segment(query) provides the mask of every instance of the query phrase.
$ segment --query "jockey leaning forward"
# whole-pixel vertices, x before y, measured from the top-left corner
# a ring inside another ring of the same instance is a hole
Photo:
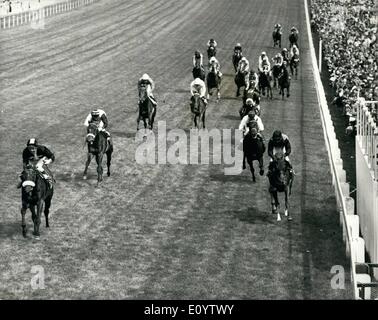
[[[249,62],[246,57],[242,57],[240,61],[239,62],[238,66],[237,71],[236,73],[240,73],[244,75],[245,79],[245,82],[246,86],[245,90],[248,90],[249,86],[249,73],[250,71]]]
[[[263,51],[259,57],[258,66],[258,70],[259,68],[260,73],[264,72],[264,70],[266,70],[270,71],[271,69],[271,68],[270,64],[269,59],[265,51],[264,52]]]
[[[101,109],[95,109],[89,113],[84,122],[84,125],[88,128],[89,124],[94,123],[97,125],[98,131],[103,132],[106,136],[109,141],[110,137],[110,133],[106,130],[105,130],[108,126],[108,119],[106,113]]]
[[[151,102],[154,106],[155,108],[157,105],[157,103],[153,95],[154,87],[155,89],[155,84],[153,80],[151,79],[149,75],[145,73],[142,76],[138,81],[138,93],[143,85],[144,86],[145,86],[147,90],[147,94]]]
[[[55,156],[53,152],[43,145],[39,145],[36,138],[30,138],[27,143],[27,147],[23,151],[22,155],[23,165],[24,170],[30,162],[36,161],[36,168],[41,174],[42,178],[46,180],[50,188],[53,186],[54,180],[50,171],[47,166],[47,165],[51,163],[55,160]],[[21,180],[17,186],[19,188],[23,185]]]
[[[199,94],[200,97],[207,106],[206,91],[206,85],[204,81],[199,78],[197,78],[193,80],[190,85],[191,97],[191,102],[193,105],[194,101],[194,96],[195,94]]]
[[[255,127],[257,129],[258,133],[262,134],[262,131],[264,131],[264,126],[260,117],[258,116],[257,115],[255,110],[253,109],[245,116],[243,118],[240,123],[239,128],[239,130],[243,132],[243,136],[245,136],[249,131],[251,127]]]
[[[192,59],[193,63],[193,67],[199,68],[203,69],[203,54],[198,50],[196,50],[194,54]]]
[[[222,73],[220,71],[220,64],[218,60],[214,57],[211,57],[209,61],[209,72],[210,70],[210,69],[214,69],[215,73],[220,77],[222,76]]]

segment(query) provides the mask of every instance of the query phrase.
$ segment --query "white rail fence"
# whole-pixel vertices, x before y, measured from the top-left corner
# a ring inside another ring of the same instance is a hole
[[[12,14],[7,15],[0,18],[0,29],[7,29],[23,25],[36,23],[43,22],[45,18],[57,15],[66,12],[78,9],[78,8],[92,4],[101,0],[69,0],[51,5],[45,6],[38,9],[29,11]]]
[[[314,46],[311,31],[309,13],[307,0],[304,0],[307,29],[309,40],[309,45],[313,71],[320,112],[326,147],[328,155],[333,185],[335,191],[337,208],[339,212],[339,217],[343,232],[343,240],[345,244],[347,257],[350,259],[350,273],[354,299],[359,299],[362,297],[369,299],[369,294],[365,294],[364,289],[357,285],[362,282],[365,284],[369,282],[366,277],[366,274],[358,274],[356,271],[356,265],[365,264],[365,240],[359,236],[360,232],[360,217],[354,213],[354,199],[350,197],[350,185],[346,181],[346,172],[343,168],[343,162],[334,127],[321,80]]]
[[[357,189],[357,211],[361,224],[361,232],[365,240],[366,249],[373,263],[378,263],[378,162],[378,129],[377,124],[374,120],[370,110],[378,105],[378,101],[366,101],[361,97],[357,111],[357,133],[355,147],[356,145],[356,167]],[[378,279],[378,269],[376,269],[374,275]]]

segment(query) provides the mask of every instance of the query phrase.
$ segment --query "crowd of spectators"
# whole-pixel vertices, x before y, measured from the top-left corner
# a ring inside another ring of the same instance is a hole
[[[377,30],[377,8],[373,0],[346,0],[342,1],[332,0],[311,0],[311,24],[313,31],[318,33],[323,45],[323,56],[328,68],[330,76],[330,84],[335,90],[335,98],[333,103],[340,107],[343,113],[353,119],[356,113],[358,101],[362,98],[368,101],[378,101],[378,53]],[[378,124],[378,104],[370,104],[371,112]]]
[[[35,10],[41,8],[41,6],[46,6],[52,4],[52,3],[63,2],[62,0],[0,0],[0,16],[2,16],[10,14],[23,12],[31,10]]]

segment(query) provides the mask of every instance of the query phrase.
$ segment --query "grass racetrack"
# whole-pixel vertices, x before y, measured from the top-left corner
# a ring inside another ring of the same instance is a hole
[[[349,282],[344,290],[331,289],[332,265],[343,265],[346,271],[345,280],[349,281],[348,263],[340,229],[310,63],[303,0],[242,1],[208,0],[153,0],[139,1],[105,0],[79,10],[47,19],[44,30],[23,26],[0,33],[0,138],[0,261],[0,299],[351,299]],[[270,58],[279,50],[272,48],[271,31],[277,21],[284,27],[283,45],[288,46],[288,30],[294,24],[300,31],[301,62],[298,80],[292,80],[291,97],[283,102],[275,90],[272,102],[263,97],[261,105],[266,139],[277,129],[282,129],[291,139],[293,152],[290,158],[296,173],[291,200],[291,213],[294,220],[277,222],[271,212],[267,178],[258,176],[254,185],[248,169],[238,176],[224,176],[222,165],[140,165],[135,162],[136,133],[137,80],[146,71],[156,82],[155,96],[159,103],[155,122],[165,120],[168,128],[191,128],[191,117],[189,107],[192,53],[199,47],[207,64],[205,49],[208,38],[215,38],[218,43],[218,57],[224,74],[220,102],[210,101],[207,113],[207,128],[234,128],[239,125],[238,110],[242,102],[236,98],[231,58],[235,42],[241,42],[244,52],[255,71],[260,52],[265,50]],[[50,228],[46,230],[42,216],[40,241],[31,238],[32,224],[30,210],[27,215],[28,239],[21,235],[20,190],[16,189],[17,178],[22,166],[21,154],[29,138],[35,136],[55,152],[56,161],[50,166],[57,181],[51,211]],[[109,118],[114,147],[111,178],[105,176],[101,187],[96,188],[96,166],[92,161],[87,181],[82,179],[86,156],[84,119],[92,108],[104,108]],[[32,290],[30,283],[32,276],[31,267],[41,265],[45,272],[45,289]]]

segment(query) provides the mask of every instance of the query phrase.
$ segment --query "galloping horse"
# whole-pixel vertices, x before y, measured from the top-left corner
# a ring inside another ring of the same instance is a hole
[[[156,109],[155,107],[148,96],[147,91],[147,87],[142,85],[139,91],[139,111],[137,121],[137,130],[139,130],[139,126],[140,120],[143,120],[145,130],[147,127],[147,123],[146,118],[148,121],[148,125],[150,130],[154,129],[153,128],[154,119],[156,114]]]
[[[273,47],[277,46],[275,45],[279,46],[280,49],[281,47],[281,37],[282,35],[281,31],[277,30],[274,30],[272,34],[273,40]]]
[[[295,44],[298,48],[298,34],[296,33],[291,33],[289,36],[290,48]]]
[[[259,163],[260,171],[260,175],[264,175],[263,155],[266,149],[265,145],[262,139],[257,138],[257,130],[249,125],[249,131],[246,135],[243,140],[243,170],[246,169],[245,160],[246,158],[250,168],[253,182],[256,182],[255,171],[253,165],[253,161],[257,160]]]
[[[193,77],[194,79],[199,78],[204,81],[205,79],[205,71],[202,67],[198,66],[194,66],[192,71]]]
[[[210,58],[214,56],[215,58],[216,54],[216,48],[214,46],[210,46],[207,50],[208,58],[210,61]]]
[[[289,213],[289,201],[288,199],[291,194],[291,190],[293,181],[293,176],[290,172],[290,168],[282,152],[277,152],[275,155],[275,159],[270,163],[269,168],[269,173],[268,177],[270,185],[269,190],[271,197],[272,213],[275,214],[277,213],[277,221],[281,221],[281,217],[279,211],[279,207],[278,192],[285,192],[285,214],[288,218],[288,220],[292,220]]]
[[[285,89],[287,90],[287,97],[290,97],[290,77],[287,69],[286,66],[283,65],[280,75],[278,77],[278,84],[280,89],[279,94],[283,95],[282,96],[282,99],[284,99]]]
[[[107,176],[110,176],[110,172],[111,160],[113,149],[113,145],[112,141],[107,139],[106,134],[98,130],[98,126],[94,123],[90,123],[87,129],[87,133],[86,140],[88,147],[88,151],[87,160],[83,176],[83,179],[87,179],[87,172],[89,165],[94,155],[96,158],[98,178],[98,184],[104,179],[102,177],[103,173],[102,162],[105,152],[107,156]]]
[[[235,52],[234,53],[232,57],[232,62],[236,73],[238,65],[240,60],[241,60],[242,56],[242,53],[238,50]]]
[[[267,97],[271,99],[273,98],[272,91],[272,76],[271,71],[264,67],[263,72],[260,72],[259,79],[259,91],[263,94],[261,95],[265,96],[265,89],[267,89]]]
[[[281,68],[282,66],[275,64],[274,64],[272,68],[273,83],[273,87],[276,88],[277,86],[278,78],[281,72]]]
[[[234,80],[237,87],[236,97],[240,96],[240,88],[245,87],[246,87],[247,84],[245,82],[245,74],[239,71],[239,72],[236,73],[235,78]]]
[[[49,187],[49,183],[44,179],[42,177],[35,164],[27,164],[21,175],[22,183],[22,206],[21,210],[22,220],[22,233],[25,238],[27,233],[25,218],[27,208],[29,208],[32,214],[32,220],[34,224],[34,229],[33,234],[37,239],[40,235],[39,228],[41,221],[41,214],[44,206],[44,212],[47,229],[49,225],[48,217],[54,190],[53,186]]]
[[[209,71],[206,78],[206,83],[207,87],[208,97],[208,99],[210,94],[211,96],[213,92],[213,88],[217,90],[217,101],[219,101],[220,97],[220,91],[221,77],[217,74],[214,66],[210,66]]]
[[[193,94],[193,99],[191,105],[191,111],[193,115],[194,128],[195,126],[198,130],[199,126],[197,122],[197,117],[201,122],[202,120],[202,126],[204,130],[205,128],[205,119],[206,109],[206,105],[198,93]]]
[[[299,56],[298,54],[294,54],[294,55],[290,60],[290,68],[292,77],[294,74],[295,79],[297,79],[298,73]]]

